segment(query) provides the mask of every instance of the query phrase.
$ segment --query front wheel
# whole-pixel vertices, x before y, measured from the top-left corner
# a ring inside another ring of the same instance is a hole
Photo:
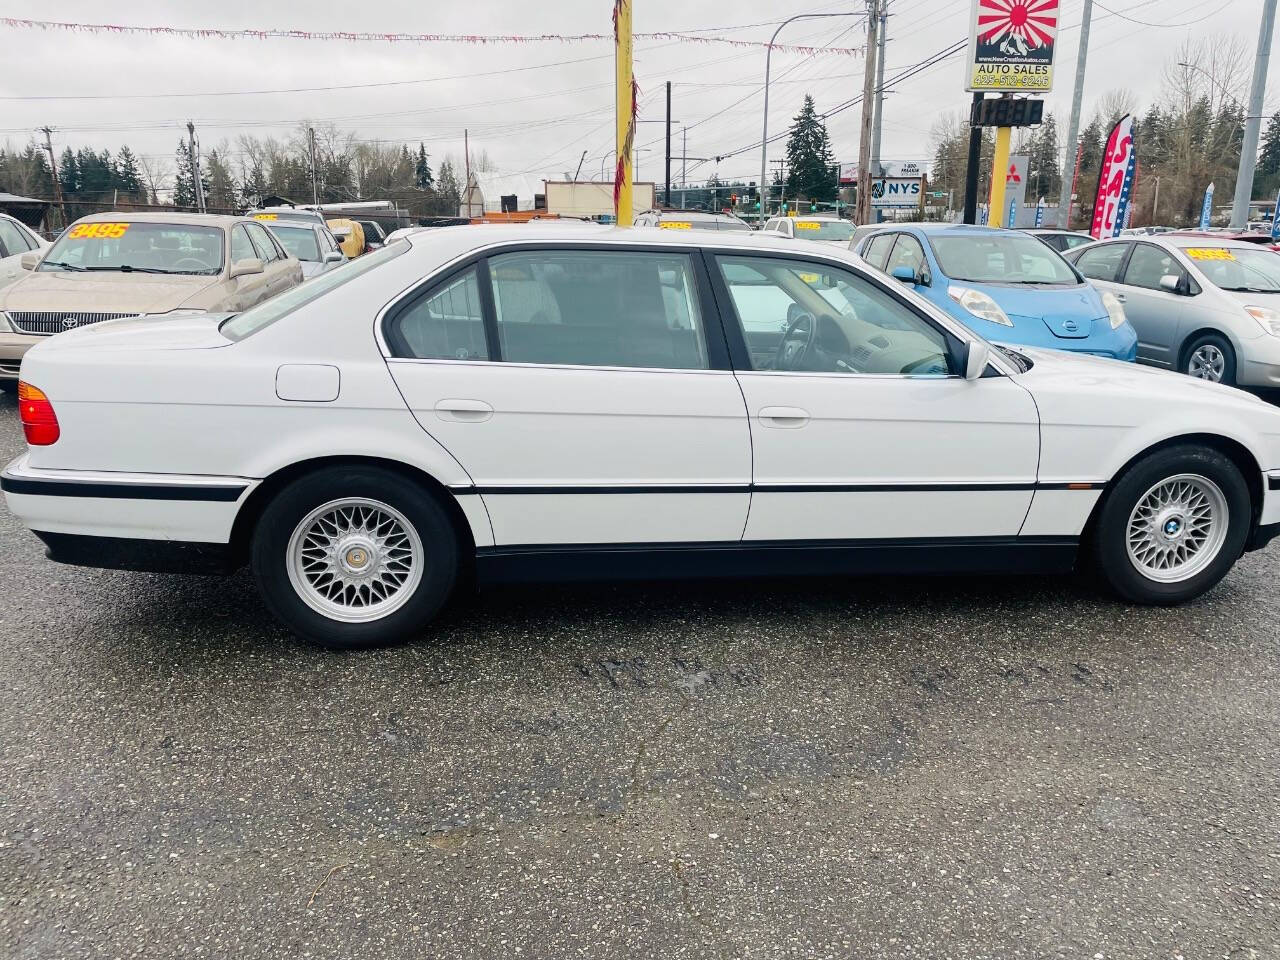
[[[457,539],[444,509],[427,493],[402,475],[375,468],[343,467],[320,471],[291,483],[268,504],[254,532],[250,563],[267,607],[296,634],[318,645],[336,649],[368,648],[402,641],[419,633],[444,605],[456,581],[459,561]]]
[[[1239,469],[1229,458],[1211,448],[1183,445],[1152,453],[1123,474],[1106,496],[1099,515],[1094,538],[1095,559],[1102,576],[1115,591],[1128,600],[1146,604],[1174,604],[1197,597],[1218,583],[1242,553],[1251,523],[1251,502],[1248,487]]]
[[[1234,351],[1227,339],[1219,334],[1207,333],[1199,336],[1187,349],[1183,372],[1192,377],[1234,386],[1236,378],[1236,360]]]

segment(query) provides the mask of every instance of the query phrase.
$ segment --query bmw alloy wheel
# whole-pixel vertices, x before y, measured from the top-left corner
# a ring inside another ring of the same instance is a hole
[[[290,582],[299,597],[312,609],[330,619],[350,623],[368,622],[388,616],[410,600],[423,577],[424,549],[418,533],[404,515],[390,505],[363,497],[328,501],[310,512],[297,524],[288,543],[286,565]]]
[[[1181,474],[1163,480],[1152,486],[1137,502],[1130,514],[1126,530],[1126,545],[1130,562],[1144,578],[1163,583],[1176,583],[1192,578],[1210,564],[1219,554],[1225,541],[1229,524],[1229,514],[1226,498],[1219,486],[1204,476],[1193,474]]]
[[[1203,343],[1193,351],[1189,358],[1187,372],[1190,376],[1215,382],[1221,382],[1225,371],[1226,359],[1221,349],[1213,343]]]

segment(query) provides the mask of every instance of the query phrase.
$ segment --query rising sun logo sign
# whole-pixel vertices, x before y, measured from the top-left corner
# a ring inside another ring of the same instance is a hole
[[[1059,16],[1059,0],[974,0],[971,22],[970,53],[966,89],[977,91],[1047,91],[1051,89],[1053,60]]]

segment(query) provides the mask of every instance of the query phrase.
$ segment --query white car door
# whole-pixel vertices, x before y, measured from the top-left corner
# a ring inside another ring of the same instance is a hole
[[[754,453],[753,490],[745,541],[948,541],[1015,537],[1023,525],[1035,489],[1039,448],[1038,414],[1029,392],[1005,376],[969,381],[951,372],[956,345],[948,334],[891,289],[831,264],[795,256],[714,255],[717,295],[741,326],[727,325],[731,352],[748,407]]]
[[[473,262],[388,310],[382,323],[394,379],[423,428],[452,453],[470,475],[487,508],[497,545],[640,544],[739,540],[747,516],[751,465],[750,439],[746,413],[699,258],[680,250],[581,246],[577,248],[513,250]]]

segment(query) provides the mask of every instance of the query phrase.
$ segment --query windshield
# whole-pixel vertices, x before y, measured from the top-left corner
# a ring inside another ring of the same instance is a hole
[[[1256,292],[1273,293],[1280,292],[1280,256],[1270,250],[1233,247],[1181,247],[1182,251],[1201,271],[1211,283],[1223,290],[1233,292]]]
[[[944,274],[951,279],[983,283],[1077,285],[1081,282],[1071,268],[1058,253],[1036,238],[1023,234],[1022,233],[931,235],[929,239]]]
[[[390,259],[400,256],[411,248],[408,244],[393,244],[351,261],[268,300],[224,322],[218,330],[230,340],[240,341],[334,289],[360,276]]]
[[[222,270],[224,254],[224,231],[217,227],[122,221],[118,222],[96,222],[75,224],[54,243],[38,267],[39,271],[101,271],[196,275],[218,275]]]
[[[309,227],[295,226],[288,226],[277,223],[270,227],[272,232],[291,255],[301,261],[317,262],[321,260],[320,253],[314,230]]]
[[[799,238],[816,240],[847,241],[853,237],[854,227],[850,222],[835,220],[810,220],[794,219],[795,236]]]

